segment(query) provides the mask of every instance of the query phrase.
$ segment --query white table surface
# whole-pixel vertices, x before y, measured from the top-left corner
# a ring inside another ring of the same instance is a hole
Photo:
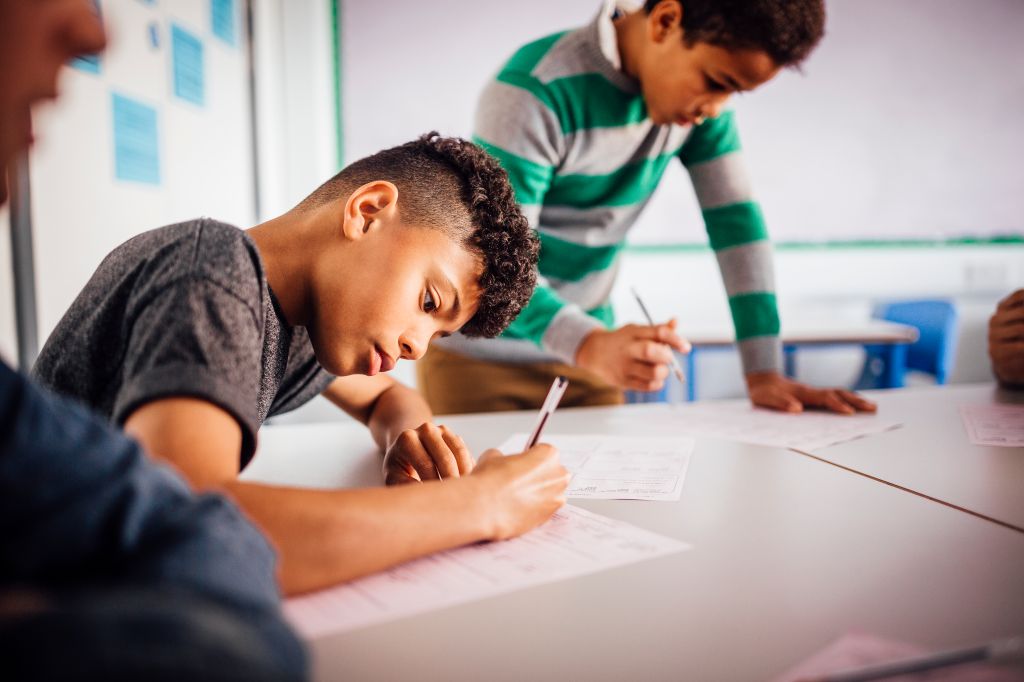
[[[880,479],[1012,526],[1024,533],[1024,448],[982,446],[971,443],[959,413],[959,406],[963,404],[1024,403],[1024,393],[1000,390],[994,383],[899,390],[873,391],[865,393],[879,403],[879,412],[885,419],[903,422],[904,427],[869,438],[826,447],[811,453],[828,461]]]
[[[779,673],[852,629],[935,647],[949,647],[1024,631],[1024,534],[791,451],[699,439],[679,502],[573,501],[583,507],[691,543],[695,549],[675,555],[316,640],[312,644],[315,679],[410,680],[762,680]],[[379,457],[365,431],[352,423],[264,428],[259,453],[245,476],[251,480],[332,487],[378,482]],[[643,433],[645,405],[558,411],[549,425],[550,433]],[[458,416],[446,420],[476,452],[532,425],[533,413]]]

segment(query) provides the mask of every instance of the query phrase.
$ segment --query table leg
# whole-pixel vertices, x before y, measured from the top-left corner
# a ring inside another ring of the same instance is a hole
[[[789,378],[795,378],[796,374],[796,346],[789,345],[783,347],[784,363],[784,369],[785,375]]]
[[[697,352],[697,348],[692,348],[690,352],[686,356],[686,384],[685,388],[686,392],[686,400],[692,402],[696,400],[696,366],[695,359]]]
[[[905,386],[906,363],[908,350],[908,344],[891,343],[880,346],[884,361],[883,373],[880,379],[883,388],[900,388]]]

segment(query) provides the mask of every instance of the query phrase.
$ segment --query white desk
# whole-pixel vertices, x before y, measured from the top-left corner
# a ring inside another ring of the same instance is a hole
[[[853,628],[940,648],[1024,631],[1024,535],[791,451],[706,440],[697,442],[680,502],[574,501],[582,507],[694,544],[692,551],[564,582],[551,584],[314,641],[312,647],[316,679],[518,680],[575,679],[598,680],[762,680],[779,673]],[[274,426],[263,431],[261,449],[246,476],[253,480],[332,486],[379,481],[378,459],[368,435],[356,425]],[[558,411],[549,426],[550,433],[642,433],[645,405]],[[445,418],[476,452],[532,425],[532,412]],[[635,429],[608,416],[625,414],[638,417]]]
[[[960,404],[979,403],[1024,403],[1024,394],[999,390],[995,384],[981,384],[924,388],[900,391],[872,391],[865,394],[878,402],[880,412],[886,419],[904,422],[904,427],[867,439],[836,445],[811,453],[828,461],[1010,525],[1024,533],[1024,448],[980,446],[970,442],[958,411]]]

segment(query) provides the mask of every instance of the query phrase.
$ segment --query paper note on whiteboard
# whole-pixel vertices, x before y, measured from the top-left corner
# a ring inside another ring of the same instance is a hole
[[[202,41],[197,37],[177,24],[173,24],[171,28],[171,43],[173,90],[175,96],[190,103],[202,106],[205,101],[204,51]]]
[[[161,183],[158,130],[158,115],[156,109],[133,99],[114,93],[112,97],[112,107],[115,172],[116,179],[156,185]]]
[[[283,610],[289,620],[306,639],[350,630],[551,582],[572,578],[689,549],[687,544],[576,507],[565,506],[547,523],[523,536],[506,541],[471,545],[432,555],[350,583],[286,601]]]
[[[542,436],[542,441],[558,447],[561,463],[573,474],[566,495],[570,498],[609,499],[629,499],[663,501],[679,500],[687,467],[694,447],[694,440],[684,437],[632,437],[552,434]],[[516,434],[498,448],[507,455],[522,452],[528,434]]]
[[[961,417],[970,439],[973,444],[1006,447],[1024,447],[1024,405],[975,404],[977,405],[960,405]]]
[[[235,0],[211,0],[210,9],[212,30],[214,35],[229,45],[235,45],[237,38],[237,13]]]

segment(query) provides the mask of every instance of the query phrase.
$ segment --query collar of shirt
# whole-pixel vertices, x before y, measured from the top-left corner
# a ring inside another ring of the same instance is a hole
[[[616,70],[622,72],[622,64],[617,42],[617,37],[613,21],[628,12],[636,11],[640,8],[618,0],[605,0],[605,1],[595,20],[598,36],[600,51]]]

